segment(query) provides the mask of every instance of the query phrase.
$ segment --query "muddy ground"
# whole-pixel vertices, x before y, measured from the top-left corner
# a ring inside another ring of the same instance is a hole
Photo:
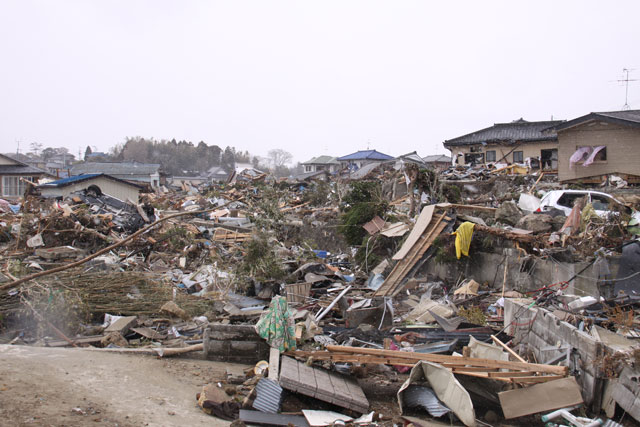
[[[229,425],[224,421],[204,414],[196,404],[195,396],[203,384],[223,378],[228,370],[235,375],[243,375],[244,366],[200,360],[182,359],[158,359],[152,356],[128,355],[78,349],[48,348],[0,345],[0,425],[7,426],[206,426]]]

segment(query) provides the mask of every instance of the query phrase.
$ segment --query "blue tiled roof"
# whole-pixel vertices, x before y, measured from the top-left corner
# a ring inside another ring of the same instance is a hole
[[[393,157],[383,153],[378,152],[375,150],[362,150],[357,152],[338,158],[339,161],[362,160],[392,160]]]
[[[85,174],[81,175],[73,176],[66,178],[43,184],[43,186],[54,187],[64,186],[76,182],[80,182],[89,179],[104,175],[99,173],[95,174]]]

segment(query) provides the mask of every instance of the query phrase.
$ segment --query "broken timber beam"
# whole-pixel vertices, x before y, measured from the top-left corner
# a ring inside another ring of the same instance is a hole
[[[564,366],[555,366],[549,365],[486,359],[445,355],[416,353],[417,352],[405,352],[393,350],[386,350],[365,348],[344,346],[328,345],[327,350],[332,353],[343,353],[362,354],[386,357],[402,358],[415,361],[424,360],[439,363],[445,363],[462,364],[472,366],[480,366],[494,368],[508,369],[522,371],[530,371],[562,375],[566,375],[568,371],[568,367]]]

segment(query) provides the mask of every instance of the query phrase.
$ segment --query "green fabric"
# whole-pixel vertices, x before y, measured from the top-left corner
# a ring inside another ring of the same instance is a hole
[[[282,352],[296,349],[295,330],[295,323],[293,319],[293,315],[289,308],[285,297],[277,296],[272,299],[267,313],[263,314],[256,325],[256,330],[260,337],[266,340],[271,347],[276,348]]]

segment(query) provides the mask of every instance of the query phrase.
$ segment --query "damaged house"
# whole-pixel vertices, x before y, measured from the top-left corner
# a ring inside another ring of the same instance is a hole
[[[457,160],[457,165],[469,165],[489,163],[530,163],[531,168],[555,171],[558,167],[558,137],[550,128],[560,125],[564,121],[541,121],[529,122],[521,118],[508,123],[497,123],[490,127],[467,134],[459,137],[444,141],[444,145]]]
[[[19,161],[7,156],[0,154],[0,194],[2,198],[9,200],[15,200],[23,196],[27,185],[27,181],[34,182],[46,176],[50,176],[46,171]]]
[[[302,166],[304,166],[304,173],[310,173],[315,172],[326,171],[331,174],[337,172],[340,168],[340,162],[336,158],[331,156],[324,155],[315,157],[305,162],[301,163]]]
[[[73,176],[88,174],[104,174],[124,180],[147,184],[153,189],[166,184],[166,175],[162,170],[160,164],[156,164],[132,162],[86,162],[74,165],[69,173]]]
[[[91,191],[97,196],[105,194],[123,201],[131,201],[137,203],[139,198],[139,194],[143,186],[134,184],[127,181],[104,174],[85,174],[74,176],[43,184],[38,187],[43,197],[65,198],[75,192],[80,191]]]
[[[558,173],[559,182],[573,182],[580,181],[584,183],[598,184],[603,182],[611,175],[615,175],[630,183],[640,183],[640,153],[637,148],[640,144],[640,110],[592,113],[555,125],[551,132],[554,136],[557,132],[560,161]]]

